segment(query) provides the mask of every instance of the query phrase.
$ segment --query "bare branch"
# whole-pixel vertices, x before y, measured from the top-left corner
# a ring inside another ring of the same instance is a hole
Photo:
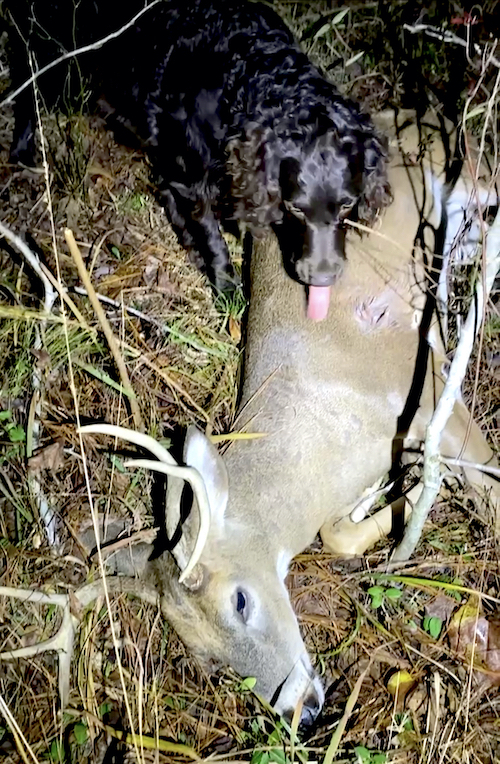
[[[449,465],[457,466],[466,469],[471,469],[500,478],[500,468],[486,464],[477,463],[462,459],[456,458],[449,458],[443,455],[443,462]]]
[[[0,105],[6,105],[12,103],[20,93],[32,84],[42,75],[51,69],[63,62],[70,59],[91,51],[99,49],[108,42],[118,37],[127,30],[134,25],[137,20],[145,13],[163,0],[154,0],[151,3],[139,11],[132,19],[119,29],[94,43],[67,52],[58,58],[46,65],[36,72],[20,86],[6,97]]]
[[[0,235],[2,236],[19,251],[42,282],[45,296],[44,305],[44,309],[47,314],[51,313],[57,295],[51,283],[47,277],[37,254],[33,252],[23,240],[0,222]]]
[[[461,46],[468,49],[468,42],[451,32],[447,30],[440,29],[431,25],[421,23],[413,25],[404,24],[403,28],[412,34],[418,34],[422,32],[428,36],[439,40],[443,42]],[[500,68],[500,61],[492,55],[487,57],[487,63],[491,63],[498,68]],[[473,43],[472,46],[477,55],[483,57],[484,52],[480,45]]]
[[[437,497],[441,482],[441,463],[440,446],[442,434],[459,396],[477,331],[481,324],[485,302],[488,298],[496,276],[500,269],[500,209],[492,225],[487,233],[484,245],[484,268],[477,281],[475,297],[469,311],[450,369],[448,377],[432,418],[427,428],[424,449],[423,488],[407,526],[403,539],[393,556],[393,560],[408,560],[413,553],[420,538],[426,518]]]

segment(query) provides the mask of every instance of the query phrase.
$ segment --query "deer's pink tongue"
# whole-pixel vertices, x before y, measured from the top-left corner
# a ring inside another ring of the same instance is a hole
[[[314,321],[320,321],[326,318],[328,312],[331,288],[330,286],[321,287],[315,286],[309,286],[308,292],[307,309],[307,317]]]

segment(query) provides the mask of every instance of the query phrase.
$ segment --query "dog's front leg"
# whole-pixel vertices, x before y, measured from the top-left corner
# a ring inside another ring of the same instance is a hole
[[[170,183],[160,192],[172,225],[181,243],[188,252],[192,261],[207,275],[217,293],[231,293],[239,286],[240,280],[233,267],[227,246],[212,208],[211,199],[198,196],[193,188],[179,183]]]

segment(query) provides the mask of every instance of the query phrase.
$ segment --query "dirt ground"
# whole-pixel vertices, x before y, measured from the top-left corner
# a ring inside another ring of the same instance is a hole
[[[82,606],[70,596],[70,610],[79,618],[74,654],[69,673],[70,701],[61,715],[56,652],[0,662],[0,753],[6,762],[217,761],[250,761],[254,764],[329,761],[375,764],[387,762],[500,762],[500,592],[498,551],[491,527],[479,516],[471,491],[464,488],[437,502],[415,555],[406,566],[390,563],[391,544],[383,542],[362,559],[338,560],[323,552],[319,541],[294,561],[287,583],[310,653],[326,687],[326,705],[316,725],[298,737],[251,693],[251,682],[224,672],[214,673],[196,664],[155,607],[123,594]],[[68,593],[99,577],[99,564],[82,549],[81,536],[90,523],[90,496],[100,518],[124,517],[133,533],[152,529],[149,477],[124,470],[122,453],[100,437],[88,437],[82,454],[75,421],[129,422],[130,404],[107,340],[64,238],[65,227],[72,231],[126,367],[144,429],[169,448],[185,425],[195,423],[209,434],[230,433],[237,400],[246,307],[243,298],[215,303],[210,287],[179,246],[156,199],[146,157],[115,142],[100,116],[48,114],[41,119],[48,160],[32,170],[9,164],[12,109],[0,103],[0,223],[27,243],[66,292],[48,317],[42,309],[48,290],[17,247],[4,239],[0,253],[0,563],[3,587],[40,589],[47,595]],[[433,38],[402,33],[403,23],[442,25],[464,40],[468,31],[481,48],[494,42],[498,20],[495,2],[485,6],[473,25],[464,10],[446,5],[351,3],[344,6],[293,1],[276,4],[309,51],[341,89],[375,111],[390,105],[415,106],[425,97],[442,104],[449,117],[480,82],[473,104],[485,103],[493,92],[498,69],[481,66],[481,55]],[[482,348],[472,361],[465,392],[493,446],[498,450],[500,324],[496,292],[489,303]],[[0,596],[0,651],[30,646],[57,634],[64,611],[53,603],[38,605]],[[470,267],[456,272],[453,309],[458,315],[470,297]],[[234,262],[241,267],[242,243],[228,238]],[[2,55],[0,74],[3,90],[9,87],[8,65]],[[496,131],[489,147],[495,157]]]

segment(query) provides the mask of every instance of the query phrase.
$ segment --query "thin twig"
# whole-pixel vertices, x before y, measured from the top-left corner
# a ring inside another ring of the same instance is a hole
[[[84,477],[97,547],[97,555],[100,569],[103,575],[102,584],[107,608],[111,613],[110,588],[113,582],[107,582],[99,535],[99,525],[91,488],[87,459],[83,444],[82,435],[79,436]],[[64,319],[63,323],[68,364],[68,381],[74,404],[77,427],[81,426],[77,392],[73,368],[66,315],[65,302],[61,302],[61,311]],[[48,174],[48,168],[44,143],[42,139],[42,149],[47,189],[47,201],[50,218],[52,243],[56,267],[57,277],[61,292],[63,288],[59,254],[57,243],[54,220],[52,212],[52,204]],[[122,689],[127,718],[131,729],[134,727],[131,705],[128,696],[122,663],[117,649],[117,662],[118,672]],[[119,645],[114,621],[111,617],[110,622],[111,637],[115,646]],[[74,244],[73,251],[81,262],[83,270],[86,274],[81,255],[71,232],[69,232]],[[137,760],[141,761],[137,746],[134,742],[135,753]],[[69,664],[66,669],[69,673]]]
[[[115,361],[124,388],[127,394],[133,416],[135,428],[140,431],[144,431],[144,426],[138,403],[133,390],[125,363],[121,354],[110,325],[95,292],[78,247],[71,229],[65,229],[64,235],[72,256],[93,308],[97,316],[107,340],[112,355]]]
[[[34,392],[32,398],[28,420],[29,425],[28,432],[26,454],[28,458],[32,456],[32,449],[38,447],[40,440],[43,397],[42,375],[40,369],[34,363],[32,379]],[[46,495],[39,475],[35,473],[29,476],[29,482],[38,506],[39,516],[44,526],[48,542],[51,547],[58,547],[60,543],[56,529],[56,515],[49,499]],[[44,176],[48,200],[47,206],[53,235],[55,238],[55,229],[50,194],[50,178],[45,146],[45,140],[40,112],[38,88],[34,85],[35,109],[37,123],[40,131]],[[44,289],[50,291],[45,293],[45,313],[50,314],[56,298],[56,294],[51,283],[42,270],[38,256],[35,257],[39,267],[37,273],[41,279]],[[35,335],[34,350],[42,350],[42,338],[45,328],[45,320],[35,324]],[[33,72],[32,57],[30,53],[29,59],[30,67]]]
[[[443,455],[443,462],[455,466],[462,467],[465,469],[471,469],[500,478],[500,468],[486,464],[477,463],[458,458],[449,458]]]
[[[20,86],[6,97],[0,104],[0,106],[6,105],[11,103],[15,100],[17,96],[33,83],[41,76],[54,67],[65,61],[88,52],[99,49],[108,42],[118,37],[134,25],[139,18],[153,7],[164,0],[152,0],[154,1],[139,11],[132,19],[119,29],[94,43],[67,52],[58,58],[46,65],[36,72]]]
[[[212,356],[222,358],[223,353],[202,344],[188,335],[171,326],[152,317],[137,309],[127,305],[124,305],[120,302],[102,294],[96,293],[97,299],[101,302],[112,306],[138,318],[160,329],[163,333],[167,333],[187,344],[195,349]],[[85,288],[76,286],[73,291],[78,294],[88,296]]]
[[[45,297],[44,302],[44,309],[47,314],[51,313],[57,296],[52,284],[48,278],[43,268],[39,258],[18,235],[14,233],[0,222],[0,235],[2,236],[19,251],[42,282]]]
[[[439,40],[443,42],[458,45],[467,49],[469,47],[467,41],[451,32],[447,30],[440,29],[431,25],[421,23],[413,25],[404,24],[403,29],[413,34],[418,34],[422,32],[428,36]],[[482,58],[484,51],[479,44],[473,42],[472,46],[476,54]],[[500,68],[500,61],[492,55],[488,59],[487,63],[491,63],[498,68]]]
[[[176,381],[165,371],[136,348],[122,340],[121,347],[129,352],[131,356],[135,357],[137,361],[137,365],[144,365],[156,373],[159,378],[165,381],[174,393],[177,393],[189,403],[207,423],[210,422],[210,416],[196,402],[189,393],[185,390],[183,386]],[[184,407],[187,413],[192,416],[192,412],[181,400],[177,399],[177,402]]]
[[[323,764],[332,764],[334,758],[338,750],[341,740],[343,734],[348,721],[356,705],[363,682],[373,662],[374,655],[372,655],[367,666],[362,672],[358,678],[350,695],[347,701],[344,712],[332,737],[323,760]]]
[[[73,314],[80,325],[83,328],[91,335],[95,335],[95,330],[91,328],[69,295],[65,286],[60,283],[54,275],[50,271],[44,263],[40,263],[41,273],[43,273],[57,291],[61,300],[65,302],[69,309]]]
[[[29,744],[25,736],[2,695],[0,695],[0,712],[6,721],[15,741],[18,752],[24,764],[28,764],[29,760],[27,754],[28,752],[34,764],[38,764],[38,761],[33,750]]]

